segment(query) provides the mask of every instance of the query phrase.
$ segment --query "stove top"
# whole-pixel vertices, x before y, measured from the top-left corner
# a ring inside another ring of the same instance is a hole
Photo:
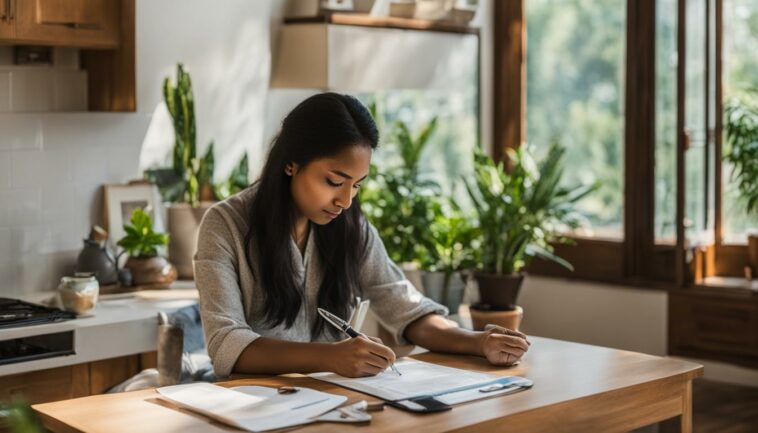
[[[16,299],[6,298],[0,298],[0,329],[48,323],[74,319],[77,315],[56,308],[52,308],[30,303]]]

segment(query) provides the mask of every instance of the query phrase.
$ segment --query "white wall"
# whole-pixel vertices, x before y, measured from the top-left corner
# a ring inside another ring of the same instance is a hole
[[[161,105],[161,86],[164,76],[174,76],[176,62],[183,62],[192,75],[195,94],[199,151],[203,150],[210,139],[216,139],[217,173],[221,178],[236,163],[244,150],[250,151],[251,171],[256,169],[264,154],[263,133],[270,64],[271,34],[275,35],[283,12],[283,0],[225,0],[223,7],[212,7],[204,0],[138,0],[136,5],[137,81],[137,113],[0,114],[0,296],[12,296],[55,288],[58,278],[71,270],[82,239],[87,235],[90,225],[99,221],[102,213],[100,186],[106,183],[121,183],[140,175],[140,158],[147,163],[160,159],[172,144],[170,130],[166,134],[165,112]]]
[[[667,348],[667,292],[633,287],[583,282],[560,279],[530,276],[526,279],[519,300],[525,311],[522,330],[528,334],[665,356]],[[758,370],[745,368],[719,362],[697,359],[687,359],[705,366],[704,377],[711,380],[749,386],[758,387]]]
[[[660,355],[665,355],[667,340],[667,292],[619,286],[540,277],[530,275],[526,279],[518,300],[525,310],[522,329],[529,334]]]

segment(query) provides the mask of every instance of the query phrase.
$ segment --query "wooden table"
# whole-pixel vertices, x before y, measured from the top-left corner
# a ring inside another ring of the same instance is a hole
[[[426,353],[413,357],[426,361],[455,367],[506,375],[519,375],[532,379],[535,385],[531,390],[455,406],[452,411],[433,414],[414,414],[389,407],[382,412],[376,412],[370,425],[341,425],[329,423],[315,424],[301,428],[303,432],[366,431],[378,432],[451,431],[484,432],[501,431],[536,432],[620,432],[667,420],[664,426],[675,431],[690,432],[692,428],[692,379],[703,374],[702,366],[685,361],[531,336],[532,346],[520,365],[506,369],[491,366],[483,358]],[[201,416],[176,409],[158,399],[159,393],[152,389],[120,394],[100,395],[32,406],[40,415],[46,428],[54,432],[217,432],[238,430],[208,421]],[[307,386],[324,391],[346,395],[351,403],[364,398],[362,394],[305,377],[277,377],[246,378],[225,382],[227,386],[252,385],[279,386],[284,385]]]

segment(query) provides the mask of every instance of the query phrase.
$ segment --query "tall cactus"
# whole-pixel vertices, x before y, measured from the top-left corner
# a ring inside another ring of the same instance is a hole
[[[189,203],[192,207],[196,207],[199,201],[199,191],[200,187],[198,177],[202,162],[196,158],[196,130],[194,106],[194,99],[190,77],[181,63],[177,65],[176,86],[172,84],[170,77],[165,78],[163,86],[164,101],[172,118],[175,132],[175,143],[173,155],[173,168],[177,175],[181,176],[185,183],[184,194],[184,201]]]

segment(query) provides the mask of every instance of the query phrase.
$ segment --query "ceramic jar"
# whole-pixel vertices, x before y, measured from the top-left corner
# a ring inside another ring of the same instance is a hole
[[[61,304],[64,310],[78,314],[82,314],[94,308],[97,303],[99,292],[99,284],[94,275],[77,275],[73,277],[67,276],[62,277],[58,289]]]

